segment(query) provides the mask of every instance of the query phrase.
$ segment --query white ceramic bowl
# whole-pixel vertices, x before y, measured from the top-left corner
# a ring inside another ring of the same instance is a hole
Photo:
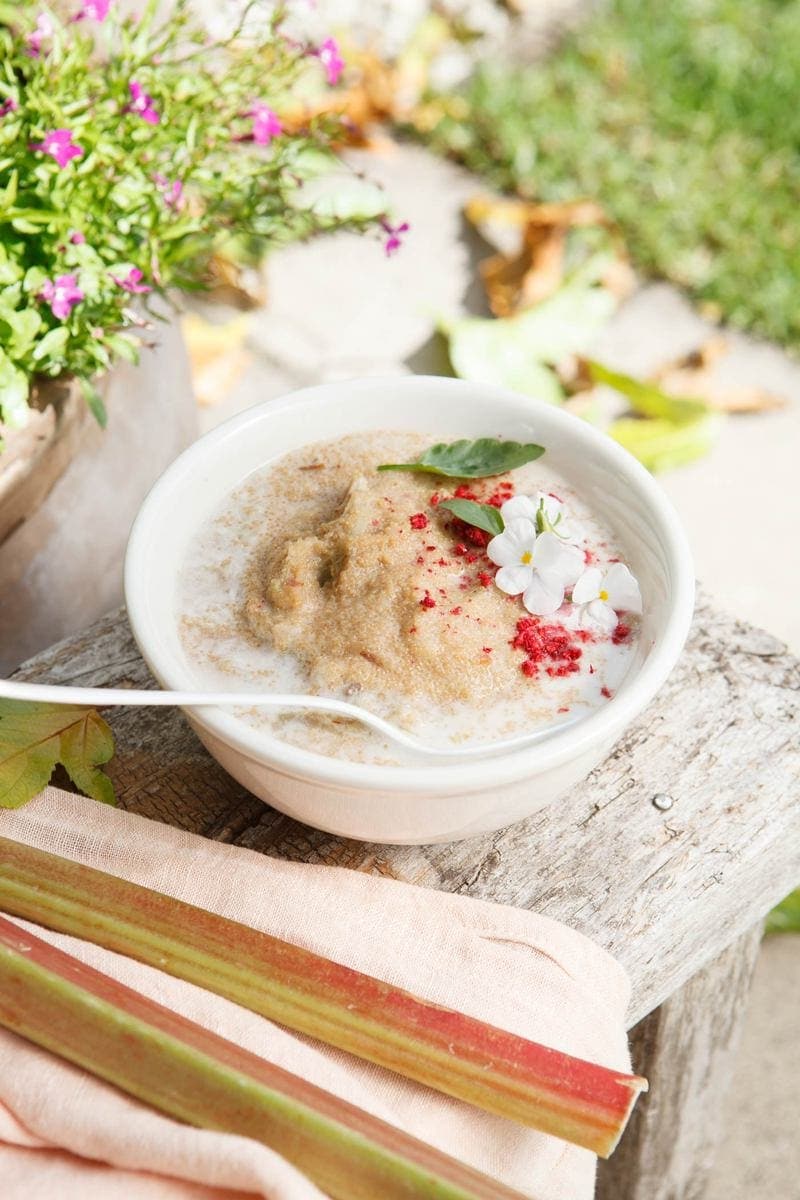
[[[405,429],[431,433],[441,440],[489,435],[544,444],[549,464],[564,474],[614,531],[641,586],[644,602],[643,628],[633,666],[611,702],[584,719],[523,750],[484,760],[404,766],[370,765],[334,759],[282,742],[220,707],[185,713],[208,750],[233,777],[271,805],[299,820],[339,835],[377,842],[418,844],[463,838],[498,829],[547,805],[586,776],[655,694],[674,665],[686,638],[693,610],[694,578],[690,553],[674,510],[650,475],[611,439],[565,411],[492,386],[440,377],[407,376],[335,382],[307,388],[248,410],[199,439],[170,466],[144,501],[131,533],[125,567],[125,593],[133,633],[145,660],[163,687],[188,690],[196,682],[179,640],[176,619],[176,577],[188,545],[201,524],[250,472],[302,445],[362,430]]]

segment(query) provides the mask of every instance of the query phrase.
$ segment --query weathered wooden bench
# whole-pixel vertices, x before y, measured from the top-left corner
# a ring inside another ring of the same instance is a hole
[[[598,1200],[694,1200],[702,1195],[713,1148],[716,1121],[767,911],[800,880],[800,665],[774,637],[727,617],[701,599],[687,650],[655,702],[585,783],[552,807],[500,833],[450,845],[391,847],[346,841],[301,825],[256,800],[211,760],[178,711],[136,709],[110,711],[118,750],[109,768],[122,806],[145,816],[274,856],[338,865],[533,909],[565,922],[597,940],[625,965],[633,982],[631,1021],[635,1065],[652,1083],[617,1154],[599,1171]],[[123,610],[24,664],[18,678],[90,685],[147,686],[152,681],[132,639]]]

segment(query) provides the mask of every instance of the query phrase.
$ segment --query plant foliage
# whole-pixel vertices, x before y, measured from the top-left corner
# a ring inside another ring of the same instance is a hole
[[[196,290],[205,284],[212,255],[227,247],[260,247],[346,225],[365,229],[382,213],[343,213],[304,198],[303,183],[334,164],[332,147],[341,125],[332,117],[297,118],[298,97],[327,86],[319,48],[283,36],[281,6],[248,4],[239,26],[222,39],[213,39],[190,13],[188,0],[178,0],[168,18],[160,21],[154,0],[137,16],[120,16],[115,3],[72,0],[62,14],[34,3],[0,4],[0,419],[9,426],[25,424],[29,395],[37,380],[69,373],[84,381],[85,396],[100,419],[103,411],[90,380],[118,358],[135,360],[141,336],[152,324],[151,299],[172,289]]]

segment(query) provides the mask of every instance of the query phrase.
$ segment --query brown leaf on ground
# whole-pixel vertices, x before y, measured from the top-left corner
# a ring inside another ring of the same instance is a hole
[[[252,354],[244,346],[250,319],[245,314],[223,324],[213,324],[194,312],[182,316],[181,323],[189,355],[194,392],[199,405],[209,407],[218,403],[229,395],[252,360]]]
[[[349,85],[337,91],[328,90],[313,99],[281,111],[281,121],[286,132],[297,132],[305,128],[311,119],[328,115],[340,118],[343,122],[340,144],[364,146],[372,146],[375,138],[374,127],[386,121],[417,125],[417,113],[427,87],[431,65],[441,48],[451,39],[451,23],[440,14],[431,11],[420,21],[404,49],[393,62],[387,62],[375,50],[350,44],[344,47]]]
[[[749,413],[775,410],[784,407],[788,401],[784,398],[754,385],[731,385],[714,377],[713,369],[716,363],[727,354],[728,344],[725,336],[715,335],[699,347],[677,361],[664,365],[653,377],[653,381],[666,392],[675,396],[701,399],[718,410],[730,413]]]
[[[231,305],[239,310],[247,310],[263,306],[266,300],[266,290],[263,277],[258,269],[241,265],[221,254],[214,254],[209,262],[208,275],[208,294],[212,300]]]
[[[475,197],[465,205],[465,215],[476,228],[492,241],[492,231],[520,230],[521,246],[516,253],[498,253],[481,262],[479,269],[491,310],[496,317],[507,317],[538,303],[555,293],[564,281],[568,237],[573,229],[599,227],[607,231],[614,256],[601,282],[620,299],[629,294],[634,285],[634,277],[620,234],[600,205],[591,200],[582,199],[561,203],[534,203],[508,198]]]

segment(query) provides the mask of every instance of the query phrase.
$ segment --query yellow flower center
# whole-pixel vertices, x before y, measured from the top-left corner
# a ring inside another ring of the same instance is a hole
[[[605,589],[599,591],[599,599],[604,602],[608,602],[608,593]]]
[[[525,551],[522,555],[520,560],[521,564],[527,565],[531,563],[533,558],[533,555],[531,551]]]

